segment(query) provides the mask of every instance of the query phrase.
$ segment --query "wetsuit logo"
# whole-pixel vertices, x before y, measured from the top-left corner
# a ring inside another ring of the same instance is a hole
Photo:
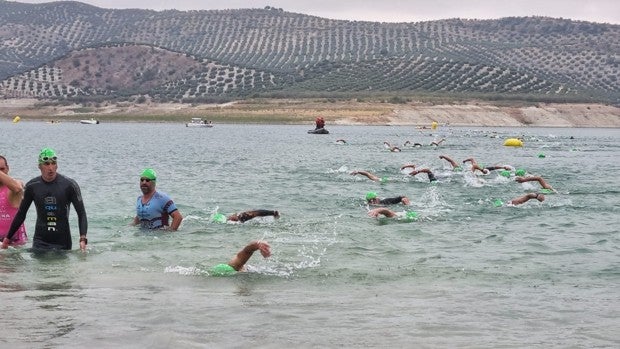
[[[57,205],[56,198],[54,197],[45,197],[44,199],[45,209],[47,212],[46,222],[47,230],[50,231],[54,232],[58,229],[56,229],[57,223],[57,218],[55,212],[57,209]]]

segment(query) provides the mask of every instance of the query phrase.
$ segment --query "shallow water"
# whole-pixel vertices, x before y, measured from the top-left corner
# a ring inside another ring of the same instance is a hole
[[[60,157],[59,172],[76,179],[81,186],[89,218],[89,252],[36,257],[25,248],[0,251],[4,335],[0,343],[8,347],[125,347],[291,347],[446,347],[479,348],[619,347],[620,285],[619,219],[620,129],[485,128],[441,128],[437,131],[385,126],[329,126],[330,135],[308,135],[306,126],[217,125],[211,129],[190,129],[174,124],[142,123],[82,125],[76,123],[0,122],[0,152],[9,158],[12,176],[27,180],[37,175],[36,156],[43,146],[55,148]],[[158,171],[158,189],[171,195],[185,217],[179,233],[146,233],[129,226],[139,192],[138,173],[147,166]],[[478,177],[466,172],[451,172],[441,153],[460,161],[473,155],[480,164],[509,164],[542,176],[559,191],[542,203],[532,202],[516,207],[494,207],[494,199],[506,201],[539,188],[533,183],[520,184],[496,174]],[[208,276],[209,266],[226,261],[249,241],[262,238],[272,244],[273,256],[266,260],[257,255],[249,261],[249,272],[226,278]],[[396,211],[415,210],[421,219],[410,223],[366,217],[365,192],[376,191],[380,197],[407,195],[412,207],[392,206]],[[210,223],[214,212],[230,213],[255,208],[278,209],[282,217],[235,225]],[[406,162],[433,169],[440,181],[430,185],[425,176],[410,177],[399,170]],[[367,170],[389,179],[384,185],[349,173],[354,170]],[[502,147],[504,139],[523,135],[525,148]],[[31,208],[26,222],[32,234],[35,211]],[[402,152],[388,152],[382,142],[400,146]],[[424,144],[421,148],[403,147],[406,140]],[[431,140],[446,138],[440,147],[429,147]],[[73,236],[77,236],[75,211],[71,213]],[[335,143],[342,137],[348,144]]]

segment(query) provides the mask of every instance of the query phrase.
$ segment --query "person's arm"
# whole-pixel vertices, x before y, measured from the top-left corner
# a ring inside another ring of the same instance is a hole
[[[415,164],[408,164],[401,166],[401,168],[399,169],[403,170],[407,168],[410,168],[415,169]]]
[[[472,157],[473,158],[468,158],[464,160],[463,159],[463,163],[470,162],[472,163],[472,165],[476,164],[476,162],[474,158]]]
[[[172,218],[172,222],[169,228],[170,231],[177,231],[183,219],[183,216],[179,211],[178,209],[169,214]]]
[[[532,181],[537,181],[540,185],[543,188],[551,190],[554,190],[552,186],[547,183],[542,177],[538,176],[529,176],[527,177],[516,177],[515,180],[520,183],[522,183]]]
[[[383,215],[389,218],[392,218],[396,216],[396,213],[386,208],[382,207],[378,208],[376,208],[371,210],[368,212],[368,216],[373,217],[378,217],[379,215]]]
[[[0,184],[7,186],[9,188],[10,194],[9,198],[11,201],[11,204],[15,204],[11,198],[12,197],[18,197],[20,200],[23,195],[23,182],[20,181],[13,178],[4,172],[0,171]]]
[[[484,174],[488,174],[490,170],[482,168],[477,164],[473,163],[475,164],[472,164],[472,169],[471,167],[472,172],[475,172],[477,170],[483,173]]]
[[[439,158],[445,160],[449,162],[453,168],[455,168],[459,166],[458,163],[451,158],[447,156],[443,155],[440,155]]]
[[[380,181],[380,178],[375,175],[370,173],[366,171],[354,171],[350,173],[352,174],[350,175],[356,175],[358,174],[363,175],[370,179],[374,181]]]
[[[247,245],[232,258],[228,263],[231,267],[238,271],[242,270],[247,261],[248,261],[255,251],[259,250],[261,254],[264,258],[268,258],[271,254],[270,246],[267,242],[259,241],[253,241]]]
[[[27,187],[24,191],[24,196],[21,202],[17,212],[12,221],[6,236],[2,242],[1,248],[4,249],[8,248],[10,241],[15,233],[23,223],[26,217],[27,212],[34,198],[32,191],[32,187]]]
[[[541,202],[545,200],[545,198],[543,194],[533,193],[528,193],[528,194],[521,196],[510,201],[514,205],[519,205],[524,203],[532,199],[536,199]]]
[[[73,205],[78,217],[78,225],[80,237],[79,242],[81,251],[86,251],[87,240],[86,236],[87,236],[88,223],[87,216],[81,194],[81,191],[78,184],[74,180],[70,180],[72,189],[72,195],[71,193],[70,201]]]

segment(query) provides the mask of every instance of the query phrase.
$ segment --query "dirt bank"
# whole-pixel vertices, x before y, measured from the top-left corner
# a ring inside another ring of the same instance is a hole
[[[58,106],[32,99],[0,99],[0,117],[10,119],[18,114],[22,119],[53,120],[74,120],[93,117],[103,121],[138,121],[185,122],[191,117],[202,117],[216,122],[239,123],[278,123],[301,124],[312,123],[315,117],[320,115],[324,117],[328,124],[351,125],[411,125],[428,126],[434,121],[443,125],[513,127],[523,126],[548,127],[620,127],[620,108],[612,106],[596,104],[576,104],[496,105],[480,102],[453,104],[410,103],[402,104],[378,103],[348,101],[304,100],[257,100],[243,101],[224,104],[187,104],[121,103],[89,105],[76,105]]]

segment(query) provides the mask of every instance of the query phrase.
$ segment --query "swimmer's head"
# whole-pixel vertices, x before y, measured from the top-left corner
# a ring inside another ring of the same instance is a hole
[[[47,162],[56,162],[57,160],[57,156],[54,150],[50,148],[42,148],[40,152],[38,159],[38,162],[41,164]]]
[[[368,192],[366,195],[366,200],[369,201],[377,198],[377,196],[376,192]]]
[[[143,170],[140,176],[140,178],[144,178],[148,179],[152,181],[156,181],[157,176],[155,171],[153,169],[149,168]]]
[[[380,183],[382,183],[383,184],[388,182],[388,177],[385,176],[380,178]]]
[[[515,171],[515,175],[518,176],[525,176],[526,172],[524,169],[518,169]]]
[[[418,213],[414,211],[407,211],[405,215],[405,219],[410,222],[412,221],[416,221],[418,218]]]
[[[211,268],[209,274],[213,276],[228,276],[236,274],[236,270],[231,266],[227,264],[219,264]]]
[[[493,205],[496,207],[500,207],[504,204],[501,199],[496,199],[495,201],[494,199]]]
[[[508,177],[506,178],[510,177],[510,172],[506,170],[504,170],[500,172],[500,175],[504,177]]]
[[[545,158],[546,157],[544,153],[540,153],[536,156],[538,156],[538,158]]]
[[[216,223],[226,223],[227,220],[226,216],[220,213],[218,213],[214,215],[211,220]]]

